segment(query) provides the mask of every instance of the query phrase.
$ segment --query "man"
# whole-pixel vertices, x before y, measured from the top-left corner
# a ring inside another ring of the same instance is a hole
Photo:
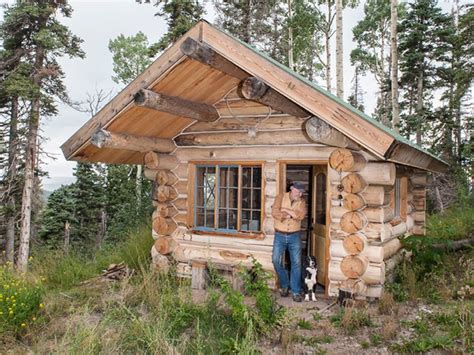
[[[305,190],[302,182],[293,182],[289,192],[277,196],[272,207],[272,215],[274,219],[275,237],[273,247],[272,261],[280,282],[280,293],[282,297],[287,297],[289,293],[289,288],[291,289],[293,300],[300,303],[303,299],[301,289],[301,223],[306,215],[306,203],[302,197]],[[287,248],[289,252],[291,272],[290,279],[286,269],[283,264],[283,256]]]

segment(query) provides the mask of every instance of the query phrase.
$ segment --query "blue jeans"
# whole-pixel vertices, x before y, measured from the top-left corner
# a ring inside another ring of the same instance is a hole
[[[290,234],[282,233],[276,231],[273,247],[272,262],[279,278],[281,288],[290,288],[293,295],[301,294],[301,242],[300,231],[294,232]],[[287,248],[289,252],[291,273],[289,281],[288,271],[283,264],[283,256]]]

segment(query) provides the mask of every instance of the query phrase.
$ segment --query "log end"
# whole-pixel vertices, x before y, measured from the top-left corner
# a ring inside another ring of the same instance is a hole
[[[243,98],[250,100],[257,100],[263,97],[268,90],[268,86],[262,81],[255,77],[250,77],[243,80],[240,84],[239,90]]]

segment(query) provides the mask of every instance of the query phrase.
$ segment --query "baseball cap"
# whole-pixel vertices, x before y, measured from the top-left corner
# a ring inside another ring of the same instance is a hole
[[[291,184],[290,188],[294,188],[304,193],[305,192],[305,188],[303,184],[304,183],[298,182],[300,181],[296,181]]]

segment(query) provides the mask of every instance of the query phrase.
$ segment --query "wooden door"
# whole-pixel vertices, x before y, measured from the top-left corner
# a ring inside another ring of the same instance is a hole
[[[328,226],[326,225],[327,201],[327,165],[314,165],[312,173],[312,202],[311,221],[312,225],[311,236],[312,254],[316,259],[318,267],[317,282],[325,286],[326,280],[326,239]]]

